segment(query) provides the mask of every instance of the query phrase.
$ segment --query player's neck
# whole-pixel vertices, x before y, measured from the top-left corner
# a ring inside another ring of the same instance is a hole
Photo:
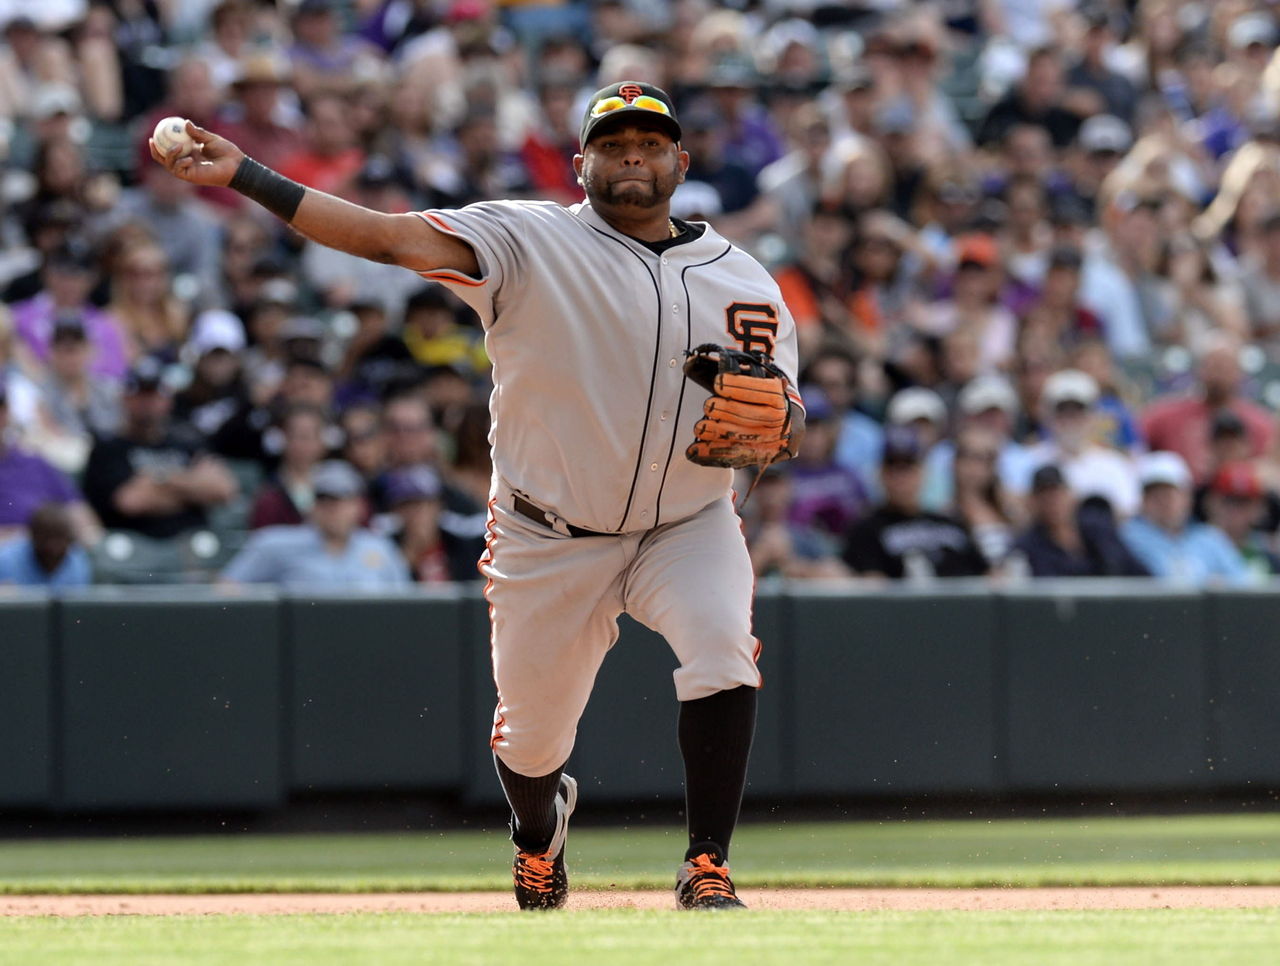
[[[672,237],[673,229],[668,208],[664,207],[644,212],[642,216],[631,218],[616,211],[608,212],[597,210],[597,214],[616,231],[641,241],[650,242],[664,241]]]

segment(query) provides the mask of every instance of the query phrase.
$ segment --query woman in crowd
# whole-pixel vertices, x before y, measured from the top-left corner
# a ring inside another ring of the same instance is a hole
[[[993,572],[1005,561],[1012,547],[1017,524],[1021,521],[1021,507],[1003,491],[998,472],[999,441],[993,434],[975,425],[960,430],[956,443],[953,468],[954,492],[951,515],[963,523]]]
[[[121,248],[115,258],[111,281],[111,299],[108,308],[119,321],[128,340],[130,359],[150,356],[169,362],[177,360],[178,351],[185,340],[189,321],[189,308],[173,291],[168,259],[161,247],[151,241],[134,241]]]

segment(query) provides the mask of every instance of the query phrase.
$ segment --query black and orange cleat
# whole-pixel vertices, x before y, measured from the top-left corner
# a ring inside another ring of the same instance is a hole
[[[683,909],[722,909],[747,908],[738,897],[729,874],[729,868],[719,847],[713,843],[708,842],[699,844],[690,850],[691,855],[678,870],[675,891],[677,905]]]
[[[517,849],[513,863],[514,894],[521,910],[545,910],[561,908],[565,905],[568,894],[568,880],[564,857],[568,821],[576,805],[578,783],[571,777],[563,774],[555,802],[557,817],[556,830],[547,849],[542,852],[527,852]]]

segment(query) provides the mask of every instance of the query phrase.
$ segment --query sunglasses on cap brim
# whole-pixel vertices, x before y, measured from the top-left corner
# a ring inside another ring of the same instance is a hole
[[[634,108],[661,114],[670,117],[671,111],[668,105],[659,99],[648,95],[636,96],[630,103],[620,96],[614,96],[603,98],[591,108],[590,114],[591,118],[599,118],[614,112],[628,108]]]

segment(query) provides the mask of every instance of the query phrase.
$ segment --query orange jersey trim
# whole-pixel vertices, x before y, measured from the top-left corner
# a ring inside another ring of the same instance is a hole
[[[420,276],[432,281],[445,282],[471,287],[481,287],[486,283],[450,269],[417,271]],[[437,215],[427,212],[411,212],[416,216],[436,229],[448,234],[457,236],[458,232],[443,219]]]
[[[487,604],[490,626],[491,669],[493,667],[494,635],[494,607],[489,597],[494,582],[492,577],[484,574],[484,565],[493,563],[494,555],[494,546],[497,535],[495,530],[496,516],[494,511],[497,497],[489,499],[485,548],[476,566],[481,575],[486,577],[486,583],[481,593]],[[505,724],[505,717],[501,712],[502,704],[501,693],[494,678],[495,686],[498,697],[492,734],[490,740],[490,747],[496,749],[497,744],[505,740],[500,730]]]

